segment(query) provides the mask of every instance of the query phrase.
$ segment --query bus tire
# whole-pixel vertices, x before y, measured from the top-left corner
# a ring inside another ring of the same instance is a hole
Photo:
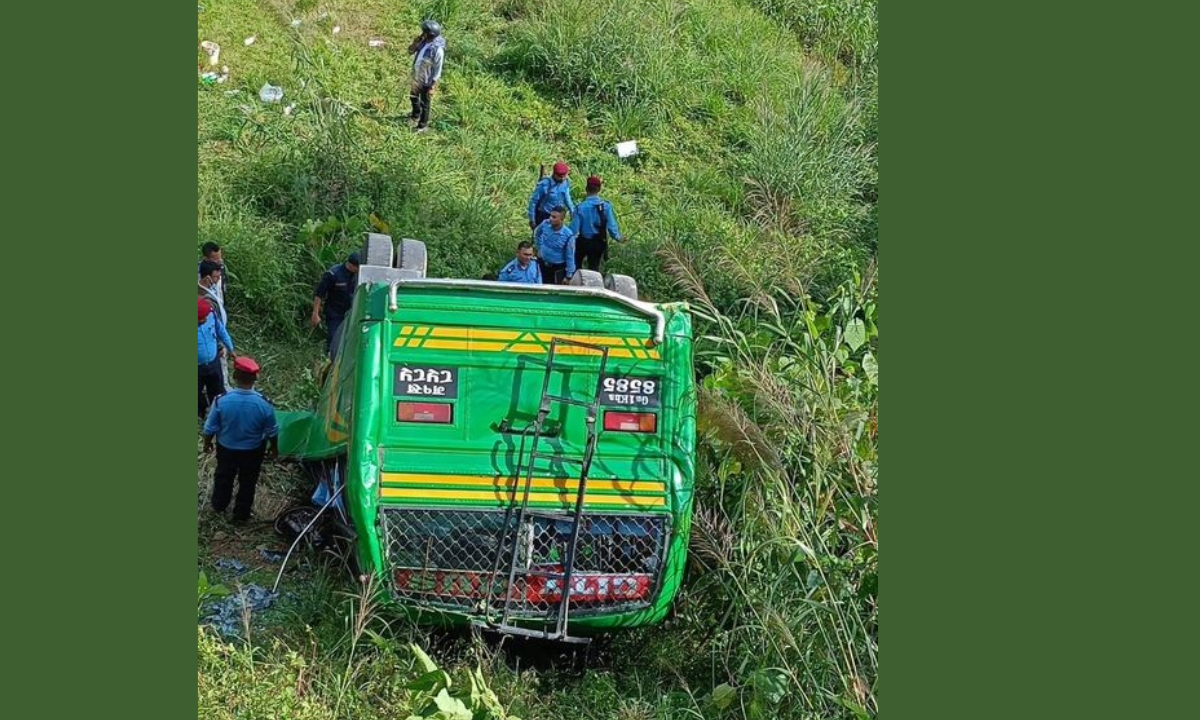
[[[395,268],[417,272],[421,278],[426,277],[427,269],[427,255],[425,243],[414,239],[404,238],[397,245],[397,253],[395,257]]]
[[[598,272],[579,268],[571,278],[568,284],[574,286],[601,288],[605,287],[602,275]]]
[[[638,287],[636,281],[630,276],[618,274],[610,274],[605,277],[604,282],[604,287],[609,290],[626,297],[634,300],[638,300]]]
[[[372,266],[392,267],[393,259],[393,243],[390,236],[376,233],[367,233],[363,256],[364,264]]]

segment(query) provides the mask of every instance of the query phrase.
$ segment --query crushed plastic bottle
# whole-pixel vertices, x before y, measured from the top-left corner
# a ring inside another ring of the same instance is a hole
[[[273,86],[268,83],[260,88],[259,95],[260,99],[264,102],[269,103],[279,102],[283,98],[284,92],[281,87]]]

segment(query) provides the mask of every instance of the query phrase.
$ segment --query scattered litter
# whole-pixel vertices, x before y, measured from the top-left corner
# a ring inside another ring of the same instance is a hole
[[[370,39],[368,43],[370,47],[376,48],[383,47],[386,45],[385,41],[381,39]]]
[[[290,104],[284,108],[283,113],[286,116],[290,116],[296,107],[295,104]]]
[[[228,571],[240,575],[248,570],[247,566],[239,560],[228,558],[223,558],[218,560],[214,563],[214,567],[218,570],[224,572]]]
[[[217,73],[209,71],[211,72],[205,72],[200,75],[201,82],[206,85],[212,85],[218,82],[218,77]]]
[[[211,605],[212,611],[204,620],[224,636],[238,636],[243,627],[244,615],[247,610],[251,613],[261,611],[270,607],[278,596],[257,585],[248,585]]]
[[[291,27],[295,28],[299,27],[302,23],[302,19],[294,19],[290,22]]]
[[[216,66],[218,62],[220,51],[220,45],[214,42],[208,40],[201,42],[201,46],[205,51],[208,57],[209,66]]]
[[[618,156],[623,159],[637,155],[639,152],[636,141],[627,141],[625,142],[621,142],[616,145],[616,152]]]
[[[247,37],[244,41],[244,45],[249,46],[253,44],[256,40],[256,36],[252,36]]]
[[[228,66],[222,66],[221,70],[222,74],[216,78],[216,83],[223,83],[228,80],[230,71]]]
[[[259,96],[262,101],[268,103],[278,102],[283,98],[284,92],[281,87],[273,86],[267,83],[259,90]]]
[[[272,563],[280,563],[284,559],[285,553],[268,549],[264,547],[259,547],[258,550],[260,556],[266,561]]]
[[[338,34],[341,30],[341,26],[339,25],[335,25],[332,30],[333,35],[334,34]]]
[[[241,90],[239,89],[232,89],[234,90],[229,90],[224,93],[225,96],[230,97],[240,94]]]
[[[198,5],[198,12],[203,12],[205,8],[204,7],[203,5]]]

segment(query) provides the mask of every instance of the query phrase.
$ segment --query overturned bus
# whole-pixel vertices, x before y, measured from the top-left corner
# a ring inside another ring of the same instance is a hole
[[[281,413],[281,456],[332,467],[329,503],[348,536],[359,572],[376,574],[396,607],[421,622],[473,624],[506,633],[573,642],[608,629],[656,623],[666,615],[684,572],[694,484],[695,411],[691,327],[686,305],[641,302],[633,279],[579,270],[569,286],[524,285],[482,281],[427,278],[424,244],[372,234],[367,239],[355,297],[316,408],[305,413]]]

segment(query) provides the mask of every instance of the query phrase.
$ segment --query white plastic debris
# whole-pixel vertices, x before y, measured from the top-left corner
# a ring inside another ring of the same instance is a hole
[[[339,34],[341,30],[341,25],[337,25],[333,27],[332,32],[334,34]]]
[[[295,28],[299,27],[302,23],[302,19],[295,19],[290,22],[291,27]]]
[[[268,103],[278,102],[283,98],[284,92],[281,87],[273,86],[267,83],[259,90],[259,96],[262,101]]]
[[[219,63],[220,48],[219,44],[208,40],[201,42],[201,46],[208,56],[209,66],[215,66]]]
[[[249,46],[253,44],[256,40],[256,36],[253,35],[248,37],[243,41],[245,46]]]
[[[223,94],[228,97],[232,97],[240,94],[241,90],[239,89],[235,89],[229,90]]]
[[[639,151],[637,145],[637,141],[625,141],[617,144],[615,149],[618,157],[624,159],[637,155]]]
[[[296,107],[295,104],[290,104],[284,108],[283,113],[286,116],[290,116]]]
[[[386,45],[385,41],[381,39],[370,39],[368,43],[370,47],[376,48],[383,47]]]

